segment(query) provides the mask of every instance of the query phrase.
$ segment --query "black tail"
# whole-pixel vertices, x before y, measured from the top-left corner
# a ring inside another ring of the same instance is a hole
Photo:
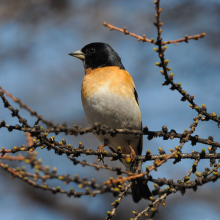
[[[142,198],[147,199],[149,199],[150,196],[152,196],[151,192],[147,184],[145,179],[143,178],[137,178],[139,179],[132,180],[132,186],[131,186],[133,201],[136,203],[138,203]]]

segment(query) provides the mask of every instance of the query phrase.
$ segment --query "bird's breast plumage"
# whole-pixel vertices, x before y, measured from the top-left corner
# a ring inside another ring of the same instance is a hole
[[[132,129],[141,130],[141,115],[139,106],[135,98],[134,91],[134,83],[132,78],[128,72],[117,67],[104,67],[93,70],[89,69],[85,70],[86,74],[83,80],[81,92],[82,101],[86,117],[89,124],[92,125],[96,122],[98,122],[103,125],[106,125],[112,128],[125,128],[130,125]],[[118,135],[114,138],[110,137],[111,136],[105,137],[100,135],[96,135],[98,139],[103,142],[104,138],[106,138],[110,140],[109,146],[116,150],[118,146],[124,145],[123,146],[127,147],[126,141],[129,141],[134,146],[138,144],[139,140],[134,138],[134,135]]]

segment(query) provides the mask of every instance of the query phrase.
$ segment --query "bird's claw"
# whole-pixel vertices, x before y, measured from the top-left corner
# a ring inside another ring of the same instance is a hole
[[[101,145],[99,145],[98,148],[98,153],[100,153],[100,155],[98,155],[98,159],[99,159],[104,163],[102,152],[103,152],[103,147],[106,145],[103,144]]]
[[[130,157],[131,155],[131,161],[133,162],[136,158],[136,154],[131,145],[129,145],[131,152]]]

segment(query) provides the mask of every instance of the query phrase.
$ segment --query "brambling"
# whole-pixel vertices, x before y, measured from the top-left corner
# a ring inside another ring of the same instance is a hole
[[[140,109],[138,101],[138,97],[134,82],[131,76],[125,69],[118,54],[106,43],[91,43],[82,48],[82,49],[68,55],[73,56],[82,60],[84,65],[85,73],[81,89],[81,97],[85,115],[89,125],[94,125],[95,122],[99,122],[102,125],[106,125],[114,129],[121,128],[126,128],[129,126],[133,129],[138,130],[142,130],[142,122]],[[109,146],[112,151],[115,153],[120,145],[123,154],[130,154],[132,162],[128,164],[123,158],[122,161],[126,169],[132,172],[136,171],[138,162],[135,159],[137,155],[141,155],[143,146],[143,136],[135,137],[135,134],[118,134],[114,137],[108,134],[103,135],[96,135],[97,139],[103,143],[98,149],[101,152],[104,146]],[[134,202],[139,202],[143,198],[148,199],[151,195],[151,193],[143,178],[138,178],[132,182],[132,195]]]

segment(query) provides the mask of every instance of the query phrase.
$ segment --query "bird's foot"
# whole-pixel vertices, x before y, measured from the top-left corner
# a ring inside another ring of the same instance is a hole
[[[106,145],[103,144],[101,145],[99,145],[97,150],[99,151],[97,152],[101,154],[99,155],[98,156],[98,160],[102,160],[104,162],[102,153],[103,151],[103,147]]]
[[[131,155],[131,161],[133,162],[136,158],[136,154],[134,150],[130,144],[129,145],[131,152],[130,157]]]

